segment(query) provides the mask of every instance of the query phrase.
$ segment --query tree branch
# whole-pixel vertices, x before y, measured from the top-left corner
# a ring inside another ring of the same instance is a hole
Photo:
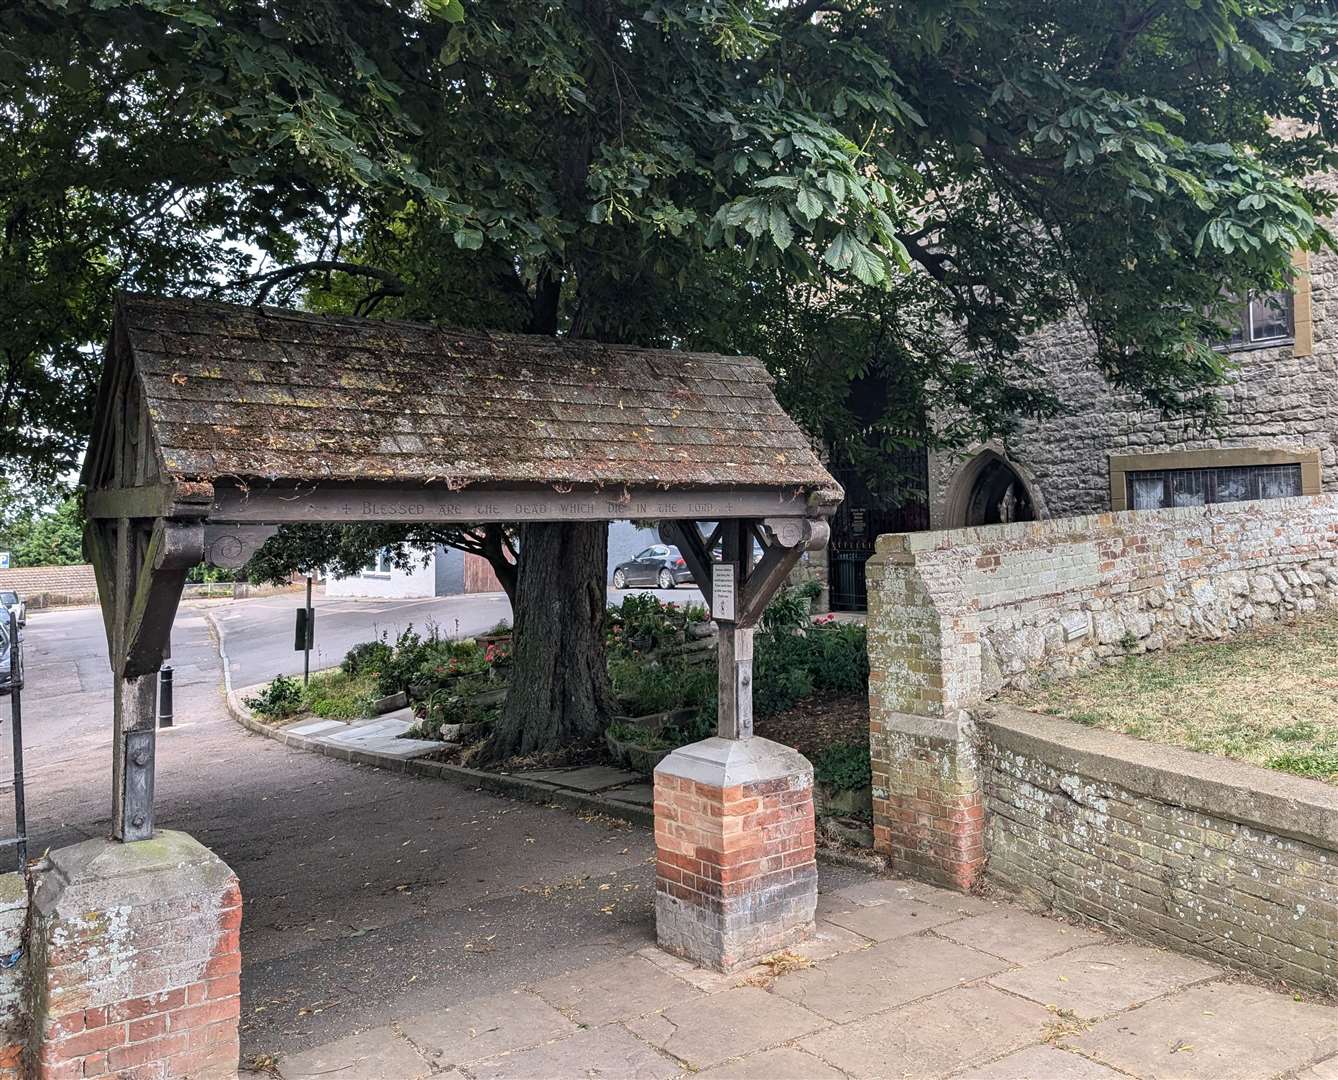
[[[282,281],[310,273],[331,271],[372,278],[382,282],[381,288],[372,294],[378,301],[388,296],[404,296],[407,289],[403,281],[393,273],[373,266],[337,260],[320,259],[250,277],[248,283],[264,283],[253,301],[254,307],[263,305],[274,287]]]

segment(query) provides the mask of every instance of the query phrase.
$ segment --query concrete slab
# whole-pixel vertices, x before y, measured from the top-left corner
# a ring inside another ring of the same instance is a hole
[[[442,742],[404,738],[396,735],[379,734],[358,738],[352,738],[334,735],[319,738],[318,741],[348,749],[373,753],[396,759],[412,759],[440,751],[443,747]]]
[[[1011,908],[998,910],[938,927],[935,933],[1017,964],[1027,964],[1084,946],[1106,943],[1106,936],[1100,932]]]
[[[290,726],[284,728],[285,732],[311,737],[325,734],[345,729],[349,726],[345,721],[326,719],[317,719]]]
[[[583,1080],[667,1080],[680,1074],[680,1066],[616,1024],[584,1031],[565,1039],[473,1064],[468,1071],[478,1080],[552,1080],[556,1078],[579,1077]]]
[[[1299,1072],[1295,1080],[1338,1080],[1338,1054]]]
[[[649,783],[640,783],[621,788],[611,789],[605,793],[609,798],[642,806],[653,806],[654,792],[653,785]]]
[[[776,981],[773,992],[836,1022],[845,1023],[886,1010],[925,995],[1000,971],[1006,964],[1000,960],[952,942],[930,937],[898,939],[827,961],[815,967],[788,974]]]
[[[1123,1080],[1123,1075],[1105,1066],[1076,1054],[1046,1044],[1027,1048],[984,1066],[956,1075],[953,1080],[1068,1080]]]
[[[961,914],[915,900],[898,897],[881,903],[855,907],[846,911],[832,911],[826,914],[827,920],[877,942],[881,942],[919,932],[964,918]]]
[[[632,955],[582,969],[533,985],[530,990],[582,1026],[596,1026],[659,1011],[679,1003],[701,997],[702,993],[682,980],[658,968],[640,956]]]
[[[529,1047],[575,1033],[579,1027],[542,1000],[530,993],[518,991],[470,1001],[407,1019],[400,1026],[404,1034],[438,1066],[444,1069],[456,1064],[478,1060]]]
[[[341,744],[358,744],[389,737],[396,737],[405,733],[413,726],[413,720],[393,719],[384,717],[343,725],[342,730],[332,731],[324,737],[329,740]]]
[[[1087,947],[991,978],[991,984],[1043,1004],[1069,1010],[1085,1018],[1100,1018],[1221,974],[1219,969],[1184,956],[1147,947],[1120,944]]]
[[[639,1037],[682,1060],[694,1069],[699,1069],[801,1037],[827,1025],[822,1018],[806,1009],[755,987],[747,986],[729,990],[669,1009],[662,1014],[630,1021],[625,1025]]]
[[[646,960],[659,969],[669,973],[704,993],[715,993],[747,984],[750,978],[765,974],[765,968],[746,968],[727,974],[700,967],[689,961],[672,955],[653,945],[637,950],[636,955]]]
[[[920,1080],[947,1076],[963,1068],[1040,1039],[1052,1014],[1042,1007],[984,986],[961,988],[801,1040],[800,1045],[855,1078],[913,1077]]]
[[[281,1059],[281,1071],[285,1080],[327,1080],[332,1075],[344,1080],[423,1080],[433,1074],[433,1067],[403,1038],[398,1036],[391,1027],[385,1025]]]
[[[590,766],[577,768],[529,771],[522,774],[524,778],[543,781],[586,793],[594,793],[621,786],[635,783],[641,779],[641,774],[608,766]]]
[[[819,919],[815,924],[815,932],[810,939],[790,947],[789,951],[817,963],[847,953],[869,948],[873,945],[868,938],[828,921]]]
[[[845,1080],[845,1075],[812,1055],[793,1047],[780,1047],[711,1068],[696,1075],[713,1080]]]
[[[981,914],[995,909],[998,905],[988,900],[972,895],[955,892],[904,879],[890,878],[881,878],[836,890],[832,895],[842,901],[851,901],[860,905],[885,903],[894,900],[914,900],[934,905],[948,911],[964,914]]]
[[[1148,1007],[1114,1017],[1067,1041],[1072,1047],[1119,1070],[1145,1077],[1175,1077],[1179,1080],[1255,1080],[1262,1075],[1287,1074],[1338,1053],[1338,1024],[1332,1007],[1304,1003],[1251,985],[1217,983],[1197,987]]]

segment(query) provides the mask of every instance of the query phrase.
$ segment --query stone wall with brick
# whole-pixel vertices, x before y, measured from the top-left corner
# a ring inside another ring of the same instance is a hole
[[[1219,639],[1249,627],[1311,611],[1338,598],[1338,496],[1322,495],[1162,510],[1129,511],[1025,523],[881,537],[869,571],[870,593],[881,592],[882,625],[870,625],[871,645],[883,684],[902,705],[920,696],[965,709],[1005,688],[1024,688],[1037,679],[1062,677],[1126,654],[1160,650],[1187,639]],[[930,620],[937,629],[936,641],[911,637],[910,628]]]
[[[31,1029],[27,1054],[30,1075],[42,1079],[115,1077],[125,1080],[231,1080],[237,1075],[238,1057],[241,897],[236,877],[223,862],[187,835],[162,830],[149,840],[126,844],[95,839],[48,854],[34,890],[25,979]]]
[[[969,890],[979,881],[985,864],[984,807],[974,709],[1006,687],[1021,688],[1040,678],[1058,678],[1130,653],[1159,650],[1190,638],[1217,639],[1265,621],[1284,619],[1338,599],[1338,496],[1322,495],[1181,509],[1119,512],[1017,524],[882,536],[868,565],[871,745],[875,845],[901,870],[941,885]]]
[[[667,951],[723,971],[730,971],[801,941],[813,932],[817,892],[812,766],[795,750],[757,737],[739,740],[714,738],[678,749],[656,768],[654,794],[657,855],[656,918],[658,943]]]
[[[989,878],[1054,910],[1173,949],[1290,984],[1332,994],[1338,989],[1338,789],[1325,784],[1172,747],[1155,747],[1129,737],[1006,708],[982,711],[977,727],[988,814]]]
[[[96,581],[91,563],[72,566],[51,566],[12,568],[0,571],[0,590],[15,590],[24,598],[30,610],[52,606],[96,603],[98,598]]]

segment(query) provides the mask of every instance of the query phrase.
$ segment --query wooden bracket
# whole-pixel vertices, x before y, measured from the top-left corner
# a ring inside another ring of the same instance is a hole
[[[266,541],[278,532],[279,525],[206,525],[204,533],[205,561],[215,566],[234,569],[244,566]]]
[[[204,560],[204,526],[199,524],[179,524],[158,519],[154,524],[134,586],[126,619],[123,655],[117,658],[123,661],[122,673],[126,678],[157,672],[161,665],[164,650],[167,645],[183,585],[191,568]]]

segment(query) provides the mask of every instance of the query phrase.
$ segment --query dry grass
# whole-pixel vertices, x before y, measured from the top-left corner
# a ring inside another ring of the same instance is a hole
[[[1023,707],[1144,739],[1232,758],[1338,784],[1338,611],[1330,610],[1241,635],[1227,642],[1184,646],[1162,653],[1129,656],[1110,666],[1076,678],[1006,697]]]

